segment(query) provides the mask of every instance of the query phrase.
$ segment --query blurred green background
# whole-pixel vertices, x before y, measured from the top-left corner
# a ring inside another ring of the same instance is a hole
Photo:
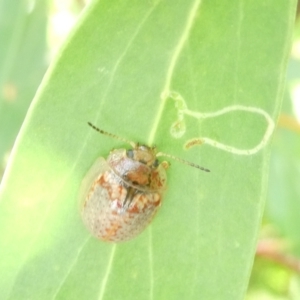
[[[261,237],[258,244],[256,259],[254,265],[247,296],[247,300],[258,299],[300,299],[300,153],[300,23],[299,14],[296,21],[291,56],[288,68],[286,90],[281,114],[273,140],[273,149],[270,163],[269,190],[264,220],[261,230]],[[81,0],[29,1],[10,0],[2,2],[0,12],[0,116],[0,178],[2,178],[13,145],[31,102],[47,68],[58,49],[75,23],[77,17],[88,1]]]

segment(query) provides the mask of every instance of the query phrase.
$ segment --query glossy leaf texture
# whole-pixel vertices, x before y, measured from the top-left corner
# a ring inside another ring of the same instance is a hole
[[[280,109],[295,10],[295,1],[211,1],[206,0],[156,1],[102,1],[94,1],[83,14],[75,30],[43,80],[22,128],[1,188],[0,216],[1,254],[0,274],[2,299],[243,299],[249,278],[266,194],[271,138]],[[137,238],[127,243],[114,245],[101,242],[91,237],[80,220],[78,197],[81,180],[98,156],[106,157],[112,148],[124,148],[128,145],[97,133],[87,126],[88,121],[105,130],[130,140],[157,146],[159,150],[207,167],[212,171],[208,174],[174,161],[168,171],[168,189],[162,206],[151,226]]]

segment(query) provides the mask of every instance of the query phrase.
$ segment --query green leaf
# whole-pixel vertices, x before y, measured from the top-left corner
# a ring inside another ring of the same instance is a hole
[[[291,103],[291,99],[286,95],[282,112],[279,124],[272,147],[272,152],[270,170],[270,174],[269,197],[266,208],[266,216],[271,220],[275,227],[283,236],[289,240],[294,252],[300,255],[300,242],[299,231],[300,221],[299,217],[300,205],[299,197],[300,195],[298,179],[299,177],[300,151],[300,144],[299,137],[300,127],[295,115],[292,111]],[[299,89],[300,83],[299,79],[291,84],[290,90]],[[290,71],[296,63],[291,61]]]
[[[0,170],[0,180],[5,166],[6,157],[11,150],[15,139],[20,128],[32,99],[45,71],[46,65],[45,59],[46,37],[46,5],[45,1],[37,1],[36,3],[28,1],[11,0],[7,1],[2,1],[0,11],[1,26],[0,29],[0,106],[0,157],[1,161]]]
[[[271,134],[280,109],[285,71],[296,4],[294,0],[266,1],[165,1],[102,1],[94,2],[83,15],[75,31],[48,72],[35,98],[19,136],[1,188],[0,216],[1,256],[5,258],[0,264],[0,289],[2,299],[243,299],[248,282],[266,193]],[[159,150],[204,166],[212,170],[209,174],[174,161],[168,172],[168,187],[163,204],[156,218],[146,231],[134,240],[118,245],[107,244],[92,238],[83,226],[79,212],[78,194],[82,179],[98,156],[106,157],[111,149],[127,147],[123,143],[98,134],[87,126],[87,120],[103,129],[130,140],[157,145]]]

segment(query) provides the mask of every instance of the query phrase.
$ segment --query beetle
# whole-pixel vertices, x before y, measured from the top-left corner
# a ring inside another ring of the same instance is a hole
[[[171,155],[156,151],[156,147],[151,147],[132,142],[98,128],[88,121],[88,125],[100,133],[122,141],[131,145],[132,149],[118,149],[112,150],[106,160],[102,157],[98,158],[86,175],[83,181],[81,192],[82,203],[81,208],[81,214],[84,224],[93,235],[102,240],[112,242],[121,242],[129,240],[135,237],[143,231],[152,220],[161,205],[166,186],[167,179],[166,170],[169,166],[167,161],[159,162],[157,158],[160,156],[168,157],[197,168],[207,172],[210,170]]]

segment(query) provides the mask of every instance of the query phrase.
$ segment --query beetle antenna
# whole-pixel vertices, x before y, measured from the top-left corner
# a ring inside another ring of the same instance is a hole
[[[138,147],[137,146],[137,144],[131,141],[124,138],[108,132],[101,129],[92,124],[93,123],[88,122],[88,125],[94,129],[96,131],[102,134],[121,141],[131,145],[134,148]],[[172,155],[161,152],[159,152],[155,155],[158,157],[158,156],[162,156],[170,158],[174,160],[190,166],[201,170],[206,172],[210,172],[210,170],[201,166],[198,165],[185,160]]]
[[[110,137],[124,142],[131,145],[134,148],[136,148],[137,144],[133,142],[121,137],[111,133],[105,131],[99,128],[92,124],[93,123],[88,122],[88,125],[94,129],[95,130],[102,134]]]
[[[201,166],[198,165],[185,160],[174,156],[172,155],[161,152],[159,152],[155,155],[158,156],[162,156],[170,158],[174,160],[190,166],[193,167],[194,167],[201,170],[206,172],[210,172],[210,170]]]

